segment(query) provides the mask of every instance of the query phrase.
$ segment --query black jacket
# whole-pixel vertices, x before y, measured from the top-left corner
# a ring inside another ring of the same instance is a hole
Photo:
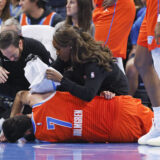
[[[71,63],[66,63],[62,61],[58,58],[55,62],[53,66],[55,68],[60,71],[63,75],[64,76],[62,79],[61,84],[57,89],[57,90],[64,91],[68,91],[73,95],[80,98],[81,99],[87,101],[91,101],[95,96],[100,94],[103,91],[110,91],[114,93],[116,93],[116,95],[127,95],[129,90],[128,83],[126,76],[124,74],[114,62],[110,64],[113,71],[109,72],[104,69],[105,68],[100,66],[95,63],[88,63],[84,64],[72,65],[72,70],[68,71],[69,65]]]

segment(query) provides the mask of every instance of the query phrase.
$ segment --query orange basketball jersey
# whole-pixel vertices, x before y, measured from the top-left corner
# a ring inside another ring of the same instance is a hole
[[[58,92],[45,102],[34,105],[32,109],[32,120],[34,129],[35,137],[42,141],[57,142],[74,141],[101,142],[131,142],[135,141],[149,130],[151,125],[151,119],[153,115],[152,111],[146,107],[142,106],[139,100],[135,99],[129,96],[121,96],[115,97],[111,100],[107,100],[101,97],[96,97],[90,102],[85,102],[77,98],[66,92]]]
[[[117,0],[117,2],[112,6],[105,9],[102,6],[102,4],[103,0],[94,0],[96,7],[93,12],[93,20],[95,27],[95,40],[104,42],[104,45],[109,47],[110,48],[112,52],[114,57],[119,57],[126,58],[126,53],[128,38],[131,29],[135,16],[135,11],[136,13],[135,6],[133,0]]]

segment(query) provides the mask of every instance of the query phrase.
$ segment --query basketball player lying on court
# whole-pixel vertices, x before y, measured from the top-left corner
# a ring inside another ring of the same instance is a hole
[[[32,94],[27,91],[20,91],[16,96],[12,109],[11,114],[11,118],[4,121],[2,127],[4,134],[0,139],[2,141],[7,140],[10,142],[16,142],[20,138],[25,136],[29,134],[33,136],[37,139],[41,141],[56,142],[137,142],[138,138],[147,133],[151,127],[153,114],[150,109],[142,105],[140,100],[133,98],[130,96],[116,96],[108,101],[104,97],[97,96],[90,102],[86,102],[79,99],[73,96],[67,92],[61,92],[41,94]],[[32,116],[22,115],[16,115],[22,112],[23,104],[27,104],[32,106]]]

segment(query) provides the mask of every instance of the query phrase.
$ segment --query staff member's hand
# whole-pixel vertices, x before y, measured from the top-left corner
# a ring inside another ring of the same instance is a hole
[[[113,6],[117,0],[104,0],[102,4],[102,5],[104,8],[105,9],[108,7]]]
[[[4,68],[1,66],[0,67],[0,83],[5,83],[7,81],[9,72]]]
[[[160,22],[157,22],[157,23],[155,27],[155,39],[157,44],[160,44]]]
[[[105,98],[105,99],[109,100],[115,97],[115,93],[108,91],[104,91],[100,93],[100,96]]]
[[[52,69],[47,69],[46,71],[46,75],[47,79],[53,80],[53,81],[57,82],[61,82],[61,81],[63,77],[61,73],[56,70],[51,68]]]
[[[6,142],[7,140],[3,133],[1,133],[0,138],[0,142]]]

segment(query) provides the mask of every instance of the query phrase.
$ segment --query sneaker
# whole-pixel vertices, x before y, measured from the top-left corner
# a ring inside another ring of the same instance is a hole
[[[148,141],[153,138],[156,138],[160,136],[160,129],[158,126],[157,128],[155,124],[153,121],[152,126],[149,132],[143,136],[138,139],[138,144],[144,145],[148,144]]]
[[[149,139],[147,142],[148,145],[155,146],[160,146],[160,134],[159,137]]]

